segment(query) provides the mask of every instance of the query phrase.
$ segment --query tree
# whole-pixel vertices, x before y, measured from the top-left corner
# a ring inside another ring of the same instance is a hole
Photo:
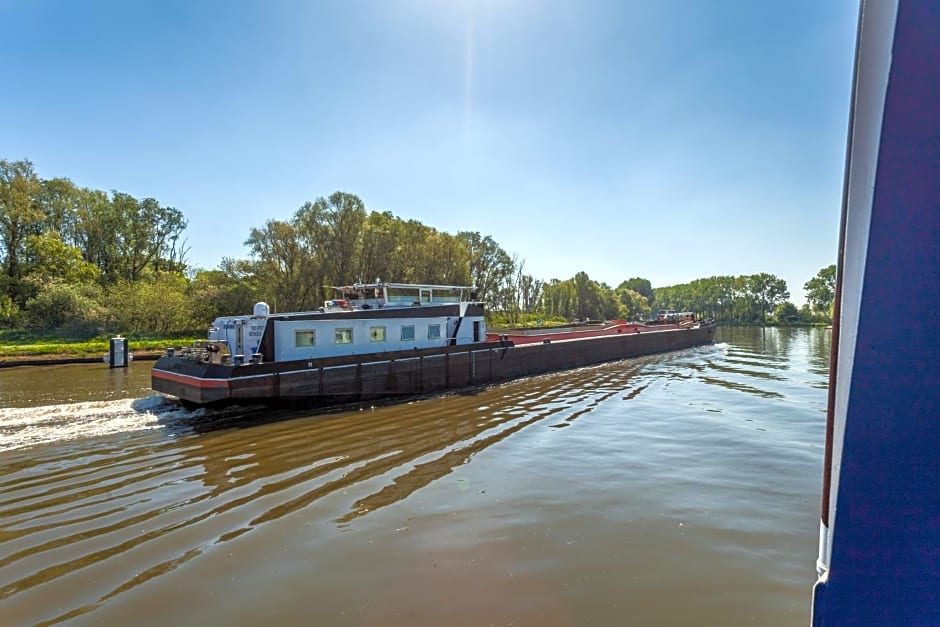
[[[488,235],[484,237],[479,232],[459,232],[456,237],[463,243],[466,248],[469,261],[469,272],[471,281],[478,289],[478,297],[484,300],[492,301],[493,297],[498,297],[501,290],[507,283],[511,282],[514,272],[514,264],[512,258]],[[503,309],[503,304],[499,302],[493,302],[493,306],[499,309]]]
[[[384,279],[388,281],[397,281],[402,280],[398,269],[391,268],[400,242],[401,221],[390,212],[371,212],[366,219],[363,227],[360,263],[360,272],[364,280],[371,281],[378,279]]]
[[[439,284],[468,285],[472,283],[469,271],[469,259],[467,251],[462,242],[454,236],[431,228],[424,246],[426,253],[423,264],[423,274],[427,277],[426,281]]]
[[[183,275],[172,273],[159,273],[138,281],[122,281],[110,288],[108,302],[113,304],[108,315],[109,328],[126,333],[167,333],[172,331],[185,330],[205,325],[205,321],[193,322],[189,299],[186,294],[187,284]]]
[[[766,273],[760,273],[750,277],[749,285],[761,310],[761,321],[766,322],[766,311],[775,309],[776,305],[786,300],[790,296],[785,280],[779,278],[774,275]]]
[[[99,333],[102,314],[99,304],[100,295],[98,286],[69,284],[56,280],[43,284],[41,291],[26,302],[26,320],[29,327],[38,330],[56,330],[65,335],[90,337]]]
[[[563,281],[555,279],[544,285],[542,301],[545,314],[550,317],[561,317],[567,319],[609,319],[622,318],[626,316],[625,308],[617,293],[605,284],[590,279],[586,273],[580,271],[573,278]]]
[[[536,279],[529,275],[523,273],[522,268],[525,264],[521,264],[518,276],[517,284],[521,310],[524,313],[531,313],[535,311],[542,299],[544,282]]]
[[[0,160],[0,255],[2,255],[7,295],[16,300],[21,298],[20,281],[22,277],[21,260],[26,239],[29,235],[41,232],[43,214],[34,200],[40,188],[39,180],[33,169],[33,164],[27,160],[13,161]]]
[[[636,320],[645,315],[650,313],[651,309],[646,297],[640,293],[632,289],[625,287],[623,283],[616,290],[617,297],[623,308],[622,312],[625,319],[630,320]]]
[[[811,279],[804,284],[804,288],[807,300],[814,310],[818,312],[828,312],[834,300],[835,293],[836,273],[836,266],[834,264],[821,269],[816,276]]]
[[[303,310],[313,308],[319,300],[324,278],[316,252],[309,250],[311,240],[303,236],[303,225],[298,226],[297,220],[289,222],[269,220],[262,229],[252,228],[245,243],[249,248],[253,257],[250,272],[264,288],[260,296],[274,307],[275,311]]]
[[[778,322],[785,323],[793,323],[800,320],[800,313],[794,304],[788,301],[786,301],[777,305],[774,311],[774,317]]]
[[[100,273],[97,267],[83,260],[81,251],[62,242],[58,234],[52,231],[35,235],[31,235],[26,238],[24,249],[24,271],[32,278],[40,282],[59,280],[66,283],[79,284],[91,284],[97,282]]]
[[[22,313],[20,309],[9,296],[4,293],[0,292],[0,327],[17,327],[21,324]]]
[[[697,279],[689,283],[653,289],[658,308],[689,311],[705,316],[709,315],[719,320],[730,320],[742,322],[764,321],[767,312],[773,312],[775,307],[789,297],[786,282],[772,274],[761,273],[753,275],[731,276],[719,276]]]
[[[119,218],[119,224],[123,227],[117,234],[118,240],[120,278],[134,281],[140,279],[144,270],[150,268],[156,271],[169,269],[180,270],[176,265],[177,241],[187,223],[181,212],[174,208],[161,206],[154,198],[146,198],[139,201],[128,194],[113,192],[111,202]]]
[[[364,280],[360,273],[359,261],[362,248],[363,229],[366,219],[366,212],[364,204],[358,196],[337,191],[327,199],[320,197],[313,202],[312,210],[318,221],[317,235],[321,238],[320,245],[322,252],[321,262],[328,281],[338,285]]]
[[[651,308],[654,303],[654,292],[649,280],[644,278],[634,277],[623,282],[618,286],[617,290],[626,289],[632,290],[646,298],[648,304]]]
[[[57,234],[60,240],[66,243],[70,243],[75,231],[76,208],[78,204],[79,194],[78,188],[67,178],[39,179],[39,185],[34,198],[38,209],[43,213],[43,227],[45,231]]]
[[[189,283],[187,291],[193,321],[197,326],[206,325],[219,316],[244,314],[253,311],[253,305],[263,299],[258,284],[258,280],[252,271],[252,262],[224,257],[217,270],[199,270]]]

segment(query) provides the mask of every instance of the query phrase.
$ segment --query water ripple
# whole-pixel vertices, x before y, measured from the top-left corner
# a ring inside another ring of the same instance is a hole
[[[481,496],[494,486],[518,485],[502,508],[490,512],[486,525],[512,520],[496,534],[532,538],[519,524],[562,525],[571,512],[592,512],[646,529],[647,509],[705,524],[710,512],[731,507],[738,519],[717,518],[711,537],[725,543],[767,541],[761,517],[747,504],[760,502],[779,518],[778,503],[792,499],[792,490],[783,484],[749,491],[742,469],[787,455],[795,467],[813,466],[816,453],[806,435],[818,430],[824,375],[815,372],[818,357],[801,357],[799,339],[766,334],[747,348],[728,344],[592,367],[444,396],[385,406],[357,405],[319,414],[257,408],[185,412],[159,397],[0,411],[0,599],[15,622],[55,624],[99,612],[138,589],[168,579],[213,556],[213,547],[270,543],[274,527],[288,521],[299,528],[315,525],[324,542],[343,542],[329,532],[352,533],[418,501],[434,503],[444,484]],[[606,538],[606,527],[582,521],[580,547],[594,534]],[[491,482],[473,489],[467,474],[475,468]],[[744,519],[751,526],[743,536],[731,533]],[[780,556],[756,545],[748,555]],[[530,504],[523,514],[513,514],[515,504]],[[778,353],[763,355],[759,346],[774,346]],[[556,564],[556,552],[542,564]],[[663,543],[680,546],[672,535]],[[769,413],[770,401],[781,407]]]

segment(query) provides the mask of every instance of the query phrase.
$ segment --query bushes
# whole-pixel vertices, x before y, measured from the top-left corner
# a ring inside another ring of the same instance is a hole
[[[22,325],[22,316],[21,312],[10,297],[4,294],[0,294],[0,328],[12,328]]]
[[[0,297],[0,326],[16,327],[24,326],[34,332],[50,332],[62,338],[88,338],[110,333],[148,333],[161,335],[203,327],[207,320],[194,320],[194,299],[189,296],[187,281],[181,274],[163,273],[137,282],[122,282],[106,289],[93,285],[76,285],[52,281],[39,286],[34,296],[27,300],[25,311],[20,312],[8,297]]]
[[[34,330],[55,330],[68,337],[93,337],[101,331],[101,312],[99,304],[100,290],[94,286],[79,286],[56,282],[51,282],[44,285],[35,296],[29,299],[26,304],[25,318],[27,327]]]
[[[186,292],[188,283],[182,275],[164,273],[147,280],[120,283],[109,290],[109,329],[119,332],[128,333],[153,332],[163,334],[167,332],[193,328],[192,306]]]
[[[556,316],[547,316],[536,313],[519,314],[514,317],[504,313],[491,312],[487,312],[486,320],[489,327],[501,328],[506,327],[537,327],[542,326],[547,327],[568,325],[568,321],[564,317]]]

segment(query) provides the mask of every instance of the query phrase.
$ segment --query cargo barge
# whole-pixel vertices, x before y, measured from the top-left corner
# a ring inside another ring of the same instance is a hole
[[[578,328],[567,333],[559,331],[487,333],[482,302],[475,298],[473,287],[375,282],[334,288],[338,294],[316,311],[273,314],[265,303],[255,304],[253,315],[218,317],[209,329],[208,338],[183,349],[170,349],[153,364],[152,388],[189,406],[287,401],[321,404],[438,393],[648,354],[689,348],[713,342],[715,325],[711,322],[686,320],[644,325],[618,321],[593,329]]]

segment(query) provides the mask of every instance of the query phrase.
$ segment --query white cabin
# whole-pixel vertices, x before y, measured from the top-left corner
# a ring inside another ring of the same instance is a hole
[[[286,361],[472,344],[486,341],[486,332],[482,304],[474,299],[472,287],[391,283],[377,282],[332,288],[337,292],[335,299],[327,300],[318,311],[272,314],[265,303],[256,304],[252,316],[229,316],[217,318],[209,331],[208,341],[220,347],[218,358],[223,364],[231,358],[232,363]]]

